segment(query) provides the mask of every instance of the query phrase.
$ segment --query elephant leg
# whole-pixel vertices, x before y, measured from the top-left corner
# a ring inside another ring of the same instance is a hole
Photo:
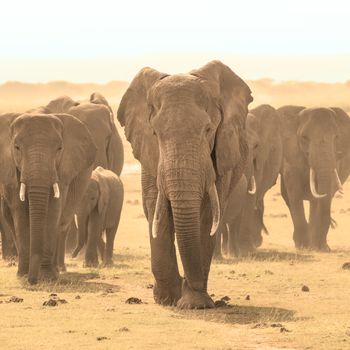
[[[305,180],[300,172],[293,169],[287,172],[283,177],[284,181],[283,182],[284,187],[287,198],[286,202],[289,208],[293,223],[294,228],[293,237],[294,242],[297,249],[308,248],[310,243],[308,228],[308,224],[306,220],[305,215],[303,200],[303,188]]]
[[[17,210],[12,210],[13,214],[15,235],[16,235],[16,243],[18,250],[18,266],[17,275],[21,277],[27,275],[29,271],[29,253],[30,241],[29,220],[28,211],[26,202],[18,204]]]
[[[153,239],[151,232],[156,203],[158,191],[156,185],[156,179],[146,173],[142,168],[142,188],[143,202],[145,214],[149,223],[151,254],[151,261],[152,271],[155,278],[155,282],[153,292],[155,302],[162,305],[175,305],[181,296],[182,279],[179,273],[174,242],[175,238],[174,227],[171,213],[169,208],[160,218],[158,237]]]
[[[47,216],[47,227],[45,231],[45,235],[43,241],[43,249],[41,263],[40,265],[39,278],[43,280],[47,280],[51,281],[57,279],[59,275],[59,271],[57,267],[56,254],[60,225],[59,221],[61,216],[61,206],[60,199],[50,198],[49,200]]]
[[[222,238],[222,253],[226,255],[228,254],[228,237],[229,233],[228,232],[227,225],[223,224],[222,223],[222,228],[221,232]]]
[[[238,256],[245,257],[255,253],[256,249],[253,239],[253,233],[255,229],[255,216],[256,212],[255,207],[255,196],[250,196],[246,201],[245,205],[240,216],[240,222],[237,237],[238,252]]]
[[[18,256],[15,242],[14,229],[13,225],[12,216],[10,222],[6,217],[5,219],[5,215],[2,215],[0,222],[1,243],[2,247],[2,258],[5,260],[11,260]]]
[[[103,258],[103,262],[105,266],[112,266],[113,264],[113,254],[114,242],[116,234],[117,227],[112,227],[114,228],[107,228],[106,231],[106,247]]]
[[[220,260],[223,258],[222,253],[222,238],[223,236],[221,231],[218,231],[215,236],[216,236],[216,239],[214,251],[214,258]]]
[[[67,253],[72,253],[78,244],[78,230],[74,220],[73,220],[71,224],[70,228],[67,235],[66,244],[65,248]]]
[[[101,236],[98,241],[98,251],[100,255],[101,259],[102,260],[104,261],[106,245],[102,237],[103,236]]]
[[[330,224],[330,220],[331,200],[327,198],[323,199],[324,200],[310,201],[310,245],[312,249],[319,251],[329,252],[330,249],[327,243],[327,236]]]
[[[309,248],[310,241],[308,231],[308,224],[305,217],[304,205],[302,199],[294,199],[289,202],[290,206],[289,206],[294,228],[293,237],[294,242],[297,249]]]
[[[84,267],[97,267],[99,263],[98,258],[97,249],[100,237],[102,236],[102,230],[103,232],[100,216],[95,208],[91,213],[88,222],[88,236],[86,249],[85,256],[85,262]]]
[[[236,218],[233,223],[226,224],[228,225],[228,229],[226,228],[228,232],[228,253],[229,257],[237,257],[239,254],[238,238],[239,226],[239,218]]]

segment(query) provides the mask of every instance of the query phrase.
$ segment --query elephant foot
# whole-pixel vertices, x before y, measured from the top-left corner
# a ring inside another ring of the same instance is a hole
[[[42,281],[53,281],[57,280],[59,276],[59,272],[57,268],[51,267],[53,268],[41,268],[39,275],[39,279]]]
[[[102,267],[113,267],[114,264],[113,260],[106,260],[108,261],[104,261],[102,264]]]
[[[97,268],[99,266],[99,262],[95,260],[85,260],[84,264],[83,265],[84,268]]]
[[[17,276],[19,277],[23,277],[27,275],[28,275],[29,271],[29,265],[27,266],[23,266],[19,265],[17,272]]]
[[[206,291],[199,291],[193,290],[189,288],[186,281],[184,281],[182,291],[182,296],[178,301],[176,305],[178,308],[183,309],[200,309],[215,308],[215,305],[213,301]]]
[[[63,265],[59,265],[58,268],[59,271],[62,272],[66,272],[67,270],[66,266],[64,263]]]
[[[324,244],[313,244],[311,245],[311,249],[315,251],[327,253],[331,252],[331,250],[327,243],[322,243]]]
[[[156,303],[165,306],[173,306],[177,303],[181,296],[182,279],[183,278],[179,277],[174,280],[178,282],[167,284],[162,284],[155,282],[155,284],[153,288],[153,293],[154,299]]]
[[[256,253],[256,247],[252,244],[242,244],[244,245],[240,245],[238,251],[238,256],[241,257],[248,257]]]
[[[214,260],[220,261],[224,259],[224,258],[221,252],[214,252],[213,257]]]
[[[263,236],[260,234],[256,236],[253,239],[253,243],[255,247],[256,248],[260,247],[262,245],[263,241]]]

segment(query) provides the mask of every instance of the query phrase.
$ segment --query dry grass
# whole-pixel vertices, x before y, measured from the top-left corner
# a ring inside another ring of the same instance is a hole
[[[108,269],[83,269],[81,257],[76,260],[68,259],[68,272],[63,274],[58,282],[41,284],[33,287],[15,276],[16,267],[8,267],[4,261],[0,263],[0,326],[1,349],[57,349],[72,348],[97,349],[151,349],[156,348],[169,349],[350,349],[350,305],[348,301],[350,286],[350,272],[340,269],[343,263],[350,260],[350,240],[347,230],[350,224],[350,213],[344,209],[350,207],[350,198],[336,199],[332,214],[339,224],[338,228],[330,232],[329,240],[333,251],[330,255],[310,252],[295,252],[291,238],[291,222],[286,207],[278,193],[278,188],[272,189],[268,195],[266,209],[266,222],[271,233],[265,239],[262,249],[251,259],[230,259],[214,262],[211,272],[209,289],[216,301],[225,296],[230,297],[229,306],[213,310],[185,311],[155,305],[148,285],[153,283],[150,267],[149,247],[146,221],[143,216],[138,174],[125,174],[123,178],[126,190],[126,202],[115,248],[115,267]],[[54,293],[69,303],[51,307],[41,305]],[[141,298],[144,303],[139,305],[129,305],[124,302],[131,296]],[[5,303],[13,295],[24,299],[23,303]],[[308,285],[310,292],[301,292],[302,285]],[[350,191],[349,183],[344,187]],[[248,294],[251,300],[245,300]],[[287,331],[281,332],[283,326]],[[107,337],[98,341],[99,337]]]

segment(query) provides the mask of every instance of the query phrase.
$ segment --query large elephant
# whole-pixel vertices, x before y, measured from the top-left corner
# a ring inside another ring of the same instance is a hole
[[[109,266],[113,264],[113,249],[115,236],[118,228],[123,204],[124,192],[123,185],[120,179],[114,172],[105,169],[101,167],[97,167],[93,172],[86,192],[77,216],[79,236],[78,243],[71,257],[76,257],[86,242],[85,261],[85,267],[94,267],[98,266],[98,261],[97,248],[99,248],[104,265]],[[102,236],[105,231],[106,240],[106,244],[104,244]]]
[[[106,99],[99,93],[96,92],[91,95],[89,100],[80,102],[74,100],[67,96],[62,96],[50,101],[46,106],[38,108],[40,112],[47,113],[67,113],[73,115],[81,121],[86,124],[91,133],[94,142],[97,148],[97,153],[94,164],[94,168],[100,166],[113,172],[120,176],[124,162],[124,151],[122,142],[113,119],[113,113],[111,108]],[[72,251],[76,245],[78,233],[73,221],[66,242],[66,247],[67,251]],[[64,250],[60,254],[60,268],[65,271],[64,256]]]
[[[63,244],[60,234],[67,231],[88,183],[91,173],[96,154],[96,149],[90,133],[86,126],[73,116],[65,114],[50,115],[34,113],[20,114],[11,113],[0,116],[0,152],[1,158],[0,179],[1,191],[4,198],[11,211],[16,237],[19,258],[18,271],[19,276],[28,275],[28,281],[32,284],[37,283],[39,278],[54,279],[58,277],[57,260],[58,249]]]
[[[246,126],[247,137],[249,148],[249,156],[247,165],[245,171],[245,175],[248,180],[248,187],[246,193],[245,199],[241,196],[240,204],[244,204],[242,211],[237,216],[237,200],[230,201],[225,213],[225,222],[228,229],[227,250],[230,255],[241,256],[245,256],[255,252],[256,248],[260,246],[262,242],[262,231],[266,229],[263,222],[264,206],[264,197],[266,193],[276,182],[282,163],[282,141],[280,129],[280,121],[276,110],[271,105],[260,105],[250,111],[247,117]]]
[[[150,68],[143,68],[135,77],[121,100],[117,116],[133,149],[134,157],[140,161],[142,168],[142,192],[145,215],[149,223],[152,271],[155,277],[154,298],[157,303],[168,305],[176,304],[181,308],[207,308],[215,306],[207,291],[207,285],[216,232],[220,223],[220,213],[226,205],[229,192],[241,178],[247,158],[248,152],[244,129],[249,104],[252,100],[250,88],[230,68],[218,61],[212,61],[201,68],[186,74],[167,75]],[[179,275],[174,242],[175,232],[184,272],[184,281]]]
[[[331,220],[331,202],[335,192],[342,189],[342,184],[348,176],[350,171],[350,118],[341,108],[307,108],[295,106],[286,106],[278,109],[281,120],[283,147],[283,160],[281,172],[281,193],[290,211],[294,227],[293,237],[296,248],[309,248],[320,251],[329,251],[330,249],[327,243],[327,236]],[[305,217],[303,201],[307,199],[310,203],[309,223]]]

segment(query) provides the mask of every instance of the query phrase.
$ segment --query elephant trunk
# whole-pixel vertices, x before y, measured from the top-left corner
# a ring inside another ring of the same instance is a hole
[[[30,223],[30,255],[29,274],[28,279],[30,284],[34,284],[37,283],[39,271],[44,249],[45,234],[47,233],[47,221],[48,204],[50,192],[50,188],[37,186],[28,186],[29,213]]]
[[[192,289],[201,291],[205,288],[201,261],[200,222],[200,211],[201,201],[193,194],[188,193],[186,197],[181,199],[171,198],[170,202],[172,210],[177,242],[186,279]]]

